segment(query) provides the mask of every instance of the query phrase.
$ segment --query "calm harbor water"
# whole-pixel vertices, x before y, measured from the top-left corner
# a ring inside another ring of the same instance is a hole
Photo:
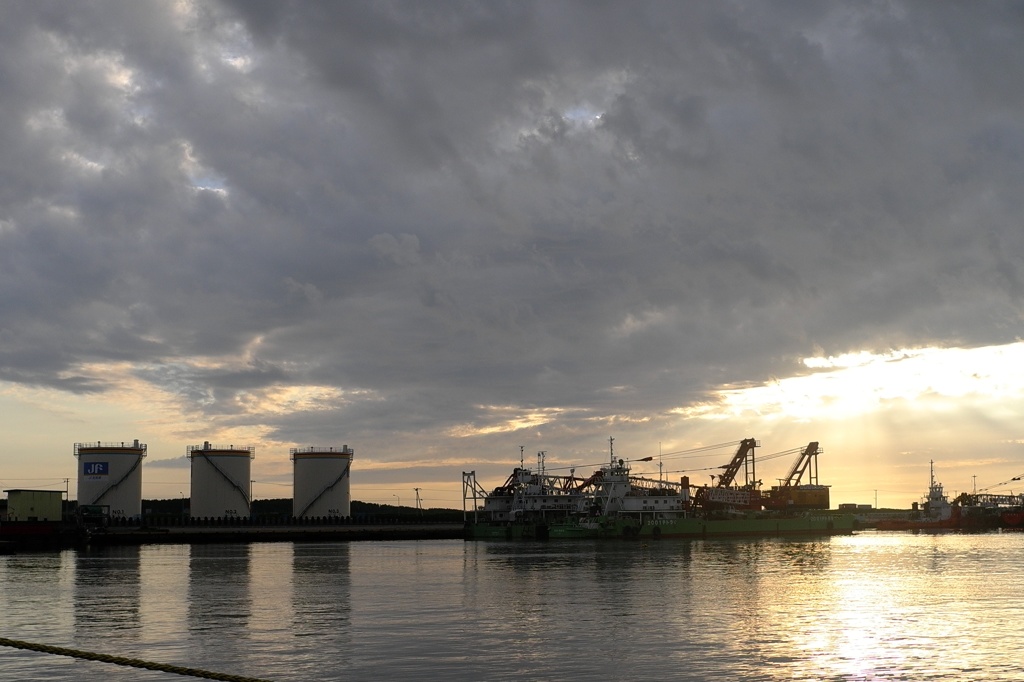
[[[1024,663],[1017,643],[1024,596],[1024,533],[918,534],[867,531],[850,536],[804,540],[517,543],[438,541],[155,546],[0,556],[3,637],[271,680],[907,680],[1022,680]],[[184,680],[181,676],[0,647],[0,680]]]

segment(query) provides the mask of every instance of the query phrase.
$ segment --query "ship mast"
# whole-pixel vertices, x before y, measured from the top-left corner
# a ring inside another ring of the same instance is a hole
[[[659,442],[659,481],[664,481],[663,470],[662,447],[660,440]]]

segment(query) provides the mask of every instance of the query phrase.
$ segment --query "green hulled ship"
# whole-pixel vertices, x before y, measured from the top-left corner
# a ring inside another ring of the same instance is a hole
[[[773,489],[775,496],[764,501],[753,485],[731,486],[731,476],[723,486],[692,488],[684,475],[678,482],[633,476],[627,463],[616,459],[612,450],[609,463],[586,478],[548,474],[540,458],[537,472],[523,467],[516,468],[504,484],[488,492],[477,484],[474,472],[463,472],[463,492],[467,505],[466,538],[521,540],[629,538],[711,538],[737,536],[786,536],[847,534],[855,529],[854,515],[830,512],[827,508],[801,509],[779,504],[782,494]],[[745,439],[730,464],[721,468],[734,474],[749,459],[752,466],[754,439]],[[801,455],[801,462],[817,455],[817,443],[812,443]]]
[[[774,513],[750,514],[731,517],[716,517],[704,518],[696,516],[671,518],[633,519],[626,517],[603,517],[592,520],[569,520],[553,523],[545,531],[548,538],[667,538],[672,537],[698,539],[713,537],[742,536],[771,536],[824,535],[850,533],[854,530],[855,517],[847,514],[816,514],[784,515]]]

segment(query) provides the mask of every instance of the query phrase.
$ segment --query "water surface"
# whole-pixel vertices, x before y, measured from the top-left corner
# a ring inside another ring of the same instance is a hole
[[[150,546],[0,557],[4,637],[270,680],[738,680],[1024,680],[1024,662],[1015,643],[1024,587],[1019,565],[1024,552],[1024,533],[916,534],[870,532],[815,540],[585,541],[534,543],[438,541]],[[183,676],[0,648],[0,679],[65,680],[183,680]]]

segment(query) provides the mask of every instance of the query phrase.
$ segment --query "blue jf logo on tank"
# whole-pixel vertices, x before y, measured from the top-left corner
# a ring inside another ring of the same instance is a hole
[[[109,462],[85,462],[83,465],[83,475],[93,480],[97,480],[106,477],[109,473]]]

